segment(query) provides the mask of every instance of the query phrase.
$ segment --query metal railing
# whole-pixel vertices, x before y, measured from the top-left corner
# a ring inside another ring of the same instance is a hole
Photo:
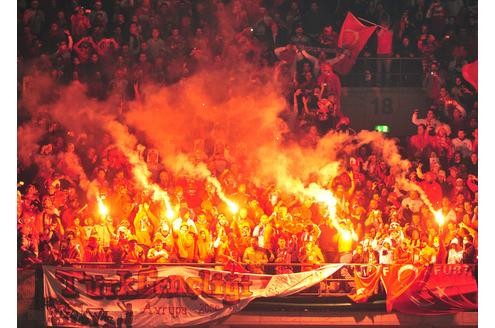
[[[286,266],[292,267],[294,272],[299,272],[302,267],[313,267],[323,266],[329,264],[340,264],[343,266],[330,277],[319,283],[291,296],[296,298],[305,297],[340,297],[345,296],[355,291],[354,274],[354,270],[358,269],[367,268],[371,266],[379,266],[374,264],[352,263],[324,263],[316,265],[311,263],[267,263],[263,265],[265,274],[275,274],[275,267]],[[150,267],[185,266],[204,268],[213,268],[220,269],[226,266],[226,263],[152,263],[148,262],[138,263],[93,262],[80,262],[61,265],[59,267],[88,268],[95,267],[108,269],[112,269],[116,268],[120,269],[124,268],[133,269],[143,269]],[[42,265],[38,265],[29,269],[17,269],[22,271],[27,270],[33,270],[33,273],[37,272],[35,276],[36,284],[43,285],[41,270],[42,272]],[[383,288],[380,283],[376,294],[383,299],[384,295]],[[245,268],[249,264],[243,263],[237,263]],[[475,268],[478,264],[472,264]],[[477,271],[476,268],[472,272]]]
[[[341,77],[342,85],[352,87],[367,87],[374,86],[397,87],[422,87],[423,75],[423,59],[419,57],[412,58],[380,57],[359,57],[349,74]],[[371,72],[371,80],[366,82],[365,78],[365,71]]]
[[[398,57],[394,56],[388,57],[371,57],[361,56],[357,58],[355,64],[347,75],[341,77],[342,86],[353,87],[385,86],[392,87],[422,87],[424,58],[420,57]],[[317,46],[298,46],[317,57],[320,52],[325,52],[330,58],[338,54],[336,49]],[[370,71],[372,77],[371,82],[366,82],[364,78],[366,69]]]

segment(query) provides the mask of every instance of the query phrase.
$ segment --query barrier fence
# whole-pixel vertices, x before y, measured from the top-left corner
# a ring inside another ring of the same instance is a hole
[[[335,297],[344,296],[355,291],[354,270],[359,270],[362,272],[371,266],[369,264],[351,263],[341,263],[342,267],[338,270],[330,277],[323,280],[319,285],[311,287],[293,295],[298,296],[319,297],[323,296],[328,297]],[[142,270],[151,267],[181,267],[212,268],[221,269],[225,267],[225,263],[137,263],[133,264],[129,263],[101,262],[80,262],[58,266],[61,268],[89,268],[112,269],[125,269]],[[37,268],[23,269],[18,269],[18,297],[22,294],[24,290],[28,291],[24,297],[35,297],[34,290],[42,291],[42,264],[35,267]],[[293,267],[295,273],[300,272],[300,267],[315,267],[315,264],[309,263],[264,263],[265,270],[265,274],[275,274],[275,267]],[[472,272],[476,275],[475,279],[477,279],[477,264],[471,264]],[[25,282],[26,280],[30,284],[35,284],[37,287],[28,287]],[[383,291],[383,287],[380,285],[378,292],[384,296]],[[236,263],[244,268],[248,264],[245,263]],[[318,265],[321,266],[334,263],[325,263]],[[245,273],[249,273],[246,269]]]
[[[342,84],[349,87],[372,86],[407,87],[421,87],[422,85],[424,67],[430,63],[430,60],[422,57],[399,57],[395,56],[387,57],[359,56],[356,60],[355,64],[347,75],[341,77]],[[301,47],[316,57],[321,52],[325,52],[331,58],[338,52],[334,49],[319,47]],[[365,81],[365,70],[370,72],[369,81]]]

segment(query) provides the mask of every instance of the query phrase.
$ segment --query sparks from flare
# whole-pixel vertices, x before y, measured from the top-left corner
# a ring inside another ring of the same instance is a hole
[[[235,214],[239,211],[239,209],[238,205],[227,197],[223,191],[223,190],[219,181],[215,177],[209,176],[208,175],[207,180],[207,181],[213,185],[215,187],[217,194],[222,201],[227,205],[232,213]]]
[[[428,208],[430,211],[435,217],[436,219],[437,213],[440,211],[435,211],[433,205],[422,188],[418,185],[414,183],[411,183],[404,179],[400,179],[402,180],[399,180],[400,184],[404,186],[406,190],[414,190],[418,192],[419,196],[423,202]],[[440,213],[441,215],[441,210]]]
[[[423,202],[434,216],[436,222],[438,223],[439,227],[442,227],[445,223],[445,218],[443,214],[441,209],[437,210],[435,210],[431,202],[424,191],[421,187],[413,183],[409,184],[414,188],[412,189],[417,191],[420,197]]]
[[[165,207],[165,214],[167,218],[167,219],[171,220],[175,218],[175,212],[173,209],[168,193],[155,184],[151,184],[149,187],[152,189],[153,193],[153,199],[157,201],[162,200]]]
[[[164,204],[165,208],[165,212],[166,218],[170,220],[174,219],[176,215],[167,192],[154,183],[150,183],[149,178],[151,174],[145,162],[143,162],[135,152],[127,150],[125,147],[121,146],[121,150],[122,149],[133,166],[132,171],[135,178],[140,183],[144,190],[148,191],[151,190],[153,200],[158,201],[162,200]]]
[[[323,189],[322,187],[315,183],[311,183],[307,189],[305,189],[305,194],[314,198],[318,202],[325,204],[327,208],[328,212],[328,217],[332,225],[342,236],[346,240],[350,240],[352,239],[357,240],[357,235],[352,228],[350,230],[342,227],[338,221],[336,213],[336,209],[337,201],[333,194],[330,190]]]

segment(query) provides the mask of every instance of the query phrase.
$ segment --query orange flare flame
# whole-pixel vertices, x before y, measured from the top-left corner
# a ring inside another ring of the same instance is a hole
[[[163,200],[165,207],[165,213],[166,217],[170,220],[174,218],[175,218],[175,212],[171,204],[170,198],[167,192],[163,190],[158,186],[155,184],[150,185],[152,186],[147,186],[153,190],[153,196],[152,196],[154,200]]]
[[[435,211],[434,210],[434,215],[435,219],[439,226],[443,226],[445,222],[445,218],[441,210],[442,209]]]
[[[227,204],[230,210],[233,214],[237,213],[239,209],[238,205],[228,198],[224,193],[221,186],[220,182],[215,177],[209,176],[208,175],[207,180],[209,182],[215,187],[217,194],[222,201]]]
[[[109,212],[109,210],[107,206],[103,203],[103,198],[104,197],[100,196],[98,198],[97,196],[98,208],[99,214],[103,217],[104,217],[108,216]]]

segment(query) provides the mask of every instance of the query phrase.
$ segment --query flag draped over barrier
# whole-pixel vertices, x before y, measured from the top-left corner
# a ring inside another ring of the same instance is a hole
[[[475,277],[474,266],[462,264],[451,265],[439,264],[427,266],[411,264],[395,265],[368,265],[355,268],[355,274],[356,292],[348,296],[356,303],[366,302],[368,298],[374,294],[377,288],[379,280],[382,281],[386,294],[387,311],[395,310],[402,313],[422,315],[436,315],[453,313],[461,311],[477,310],[477,283]]]
[[[354,302],[359,303],[363,303],[367,301],[370,297],[376,293],[380,281],[381,273],[381,266],[377,265],[369,265],[361,267],[356,267],[354,271],[355,293],[350,294],[348,295]]]
[[[330,264],[314,270],[297,273],[272,275],[243,273],[181,266],[139,266],[116,269],[83,269],[68,267],[44,267],[44,289],[46,326],[69,327],[88,326],[127,327],[188,326],[210,322],[240,311],[255,298],[285,296],[299,292],[317,284],[330,277],[341,268],[344,264]],[[355,290],[348,296],[357,303],[365,302],[376,292],[381,281],[386,292],[387,310],[420,315],[437,315],[477,309],[477,284],[474,270],[476,266],[464,265],[431,265],[399,264],[395,265],[358,265],[354,267]]]
[[[477,284],[473,270],[475,267],[467,265],[434,265],[426,268],[420,272],[414,282],[403,294],[396,298],[393,307],[396,311],[404,313],[426,315],[430,315],[449,314],[461,311],[468,311],[477,310]]]
[[[338,47],[344,50],[347,54],[343,59],[334,65],[333,70],[342,76],[348,74],[354,65],[359,54],[375,30],[377,26],[367,26],[363,24],[350,12],[348,12],[341,28],[338,43]]]
[[[262,275],[213,270],[209,269],[178,266],[153,267],[129,269],[83,269],[56,267],[44,267],[44,289],[46,322],[47,326],[67,327],[88,326],[127,327],[189,326],[212,321],[242,310],[249,302],[258,297],[286,296],[300,291],[319,283],[341,268],[343,264],[329,264],[318,269],[305,272],[275,275]]]

